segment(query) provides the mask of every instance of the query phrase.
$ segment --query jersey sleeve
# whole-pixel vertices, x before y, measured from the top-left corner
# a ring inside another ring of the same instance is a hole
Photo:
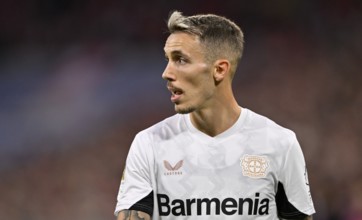
[[[152,157],[151,142],[145,134],[138,134],[133,141],[130,148],[126,161],[126,163],[121,182],[117,198],[117,202],[115,212],[116,217],[119,211],[127,209],[137,210],[145,212],[152,216],[153,206],[153,200],[149,199],[152,194],[152,190],[151,169],[150,171]],[[150,202],[143,202],[148,201]]]
[[[309,183],[308,179],[307,170],[304,157],[300,146],[294,134],[291,146],[287,150],[282,168],[280,171],[280,177],[278,187],[277,197],[276,199],[278,211],[279,216],[285,219],[292,219],[296,217],[311,215],[315,212],[313,202],[311,197]]]

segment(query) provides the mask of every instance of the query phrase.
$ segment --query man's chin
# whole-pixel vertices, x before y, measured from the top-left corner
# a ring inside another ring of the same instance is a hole
[[[192,112],[195,111],[195,108],[189,107],[183,107],[183,108],[179,106],[176,105],[175,108],[176,113],[181,114],[187,114]]]

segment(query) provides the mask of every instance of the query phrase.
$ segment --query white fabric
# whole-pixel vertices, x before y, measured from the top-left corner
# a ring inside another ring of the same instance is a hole
[[[177,114],[137,134],[131,146],[126,163],[126,167],[118,196],[115,214],[124,209],[128,209],[138,201],[154,191],[154,208],[153,219],[274,219],[278,219],[275,197],[279,181],[283,185],[289,202],[301,212],[309,215],[315,212],[310,194],[303,154],[294,133],[278,125],[272,121],[247,109],[243,108],[240,117],[232,127],[215,137],[211,137],[197,130],[190,121],[190,114],[183,115]],[[165,216],[159,216],[158,194],[161,203],[160,210]]]

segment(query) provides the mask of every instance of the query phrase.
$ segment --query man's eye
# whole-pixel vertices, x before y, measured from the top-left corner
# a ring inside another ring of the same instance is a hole
[[[177,60],[177,63],[181,64],[185,64],[186,63],[186,59],[185,59],[181,57],[180,56]]]

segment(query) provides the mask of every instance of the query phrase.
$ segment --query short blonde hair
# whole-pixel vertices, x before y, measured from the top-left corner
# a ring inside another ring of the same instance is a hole
[[[167,23],[170,34],[177,32],[183,32],[198,36],[201,43],[204,47],[206,56],[205,56],[208,61],[213,62],[221,58],[229,60],[231,64],[231,75],[233,76],[235,72],[242,55],[244,44],[244,36],[239,26],[230,20],[224,17],[212,14],[203,14],[191,16],[183,16],[181,12],[175,11],[171,13]]]

